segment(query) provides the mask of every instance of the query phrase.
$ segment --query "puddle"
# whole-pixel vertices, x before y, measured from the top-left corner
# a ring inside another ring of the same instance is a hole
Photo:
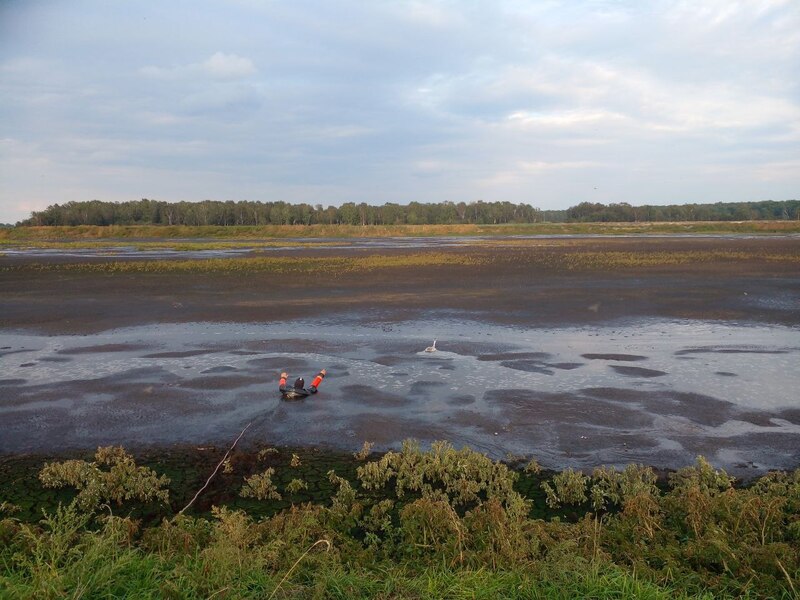
[[[355,451],[365,439],[382,447],[396,447],[404,438],[447,439],[502,457],[508,452],[537,456],[543,464],[556,467],[642,462],[666,468],[690,464],[699,451],[734,472],[737,464],[756,464],[760,469],[796,467],[800,436],[800,401],[796,392],[800,379],[800,328],[772,326],[741,326],[712,322],[651,320],[599,327],[527,329],[456,320],[392,323],[391,329],[354,322],[340,325],[296,321],[284,324],[188,323],[133,327],[84,336],[41,336],[3,331],[0,364],[0,452],[48,451],[108,444],[145,445],[228,442],[251,420],[251,442],[293,445],[326,445]],[[317,394],[299,402],[282,403],[276,388],[281,369],[310,381],[323,366],[329,373]],[[437,352],[423,351],[436,338]]]
[[[163,244],[174,244],[210,242],[216,244],[225,243],[218,239],[178,239],[139,240],[131,244],[115,241],[119,246],[52,248],[32,248],[21,245],[3,247],[4,257],[27,259],[54,258],[81,259],[92,258],[157,260],[164,259],[193,259],[239,257],[254,254],[261,255],[278,252],[299,252],[315,249],[357,250],[424,249],[473,245],[487,242],[500,241],[506,244],[518,240],[608,239],[606,234],[543,234],[538,235],[493,236],[413,237],[351,238],[287,238],[276,245],[276,238],[237,240],[228,248],[185,250],[139,247],[134,244],[151,241]],[[752,235],[748,234],[614,234],[614,239],[732,239],[773,239],[800,238],[797,234]],[[748,301],[759,306],[765,303],[778,303],[780,308],[793,309],[794,305],[791,298],[753,298]]]

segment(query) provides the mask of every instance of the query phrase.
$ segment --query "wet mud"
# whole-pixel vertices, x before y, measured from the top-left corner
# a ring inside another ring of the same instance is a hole
[[[667,372],[651,369],[622,365],[611,365],[612,369],[619,374],[632,377],[642,377],[647,378],[660,377],[668,374]]]

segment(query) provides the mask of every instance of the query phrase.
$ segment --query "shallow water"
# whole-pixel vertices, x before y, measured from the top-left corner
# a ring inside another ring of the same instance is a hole
[[[190,238],[145,240],[112,246],[77,248],[44,248],[26,247],[22,244],[0,248],[0,253],[10,259],[90,258],[101,257],[121,259],[191,259],[239,257],[253,253],[264,254],[279,252],[306,251],[310,249],[368,250],[405,249],[426,249],[471,245],[500,241],[510,244],[514,241],[568,239],[714,239],[737,240],[762,239],[799,239],[800,234],[711,234],[687,233],[683,234],[613,234],[555,234],[492,236],[464,236],[349,238],[286,238],[283,245],[274,238],[246,240],[240,239],[230,240],[233,245],[229,248],[182,250],[136,246],[144,242],[167,244],[202,243],[225,244],[227,240]],[[314,244],[309,246],[296,244]]]
[[[278,444],[320,444],[355,450],[367,439],[382,448],[395,447],[403,438],[444,439],[473,446],[500,458],[507,452],[537,456],[543,464],[556,467],[643,462],[665,467],[684,466],[700,453],[735,472],[798,466],[800,442],[799,374],[800,328],[690,321],[638,321],[598,327],[531,329],[443,319],[365,326],[355,314],[347,325],[297,321],[281,325],[208,323],[148,325],[79,336],[43,336],[5,331],[0,334],[0,450],[16,452],[113,444],[140,445],[229,441],[251,420],[250,440]],[[296,403],[279,400],[276,377],[283,368],[309,382],[323,366],[329,373],[317,395]],[[435,337],[437,352],[423,352]]]

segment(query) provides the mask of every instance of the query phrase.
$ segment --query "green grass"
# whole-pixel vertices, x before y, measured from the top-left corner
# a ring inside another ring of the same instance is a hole
[[[767,474],[748,486],[733,486],[733,479],[701,458],[657,485],[653,470],[633,464],[623,470],[601,469],[582,475],[569,470],[541,480],[548,506],[563,506],[570,518],[535,517],[531,505],[543,499],[521,494],[516,486],[522,463],[499,463],[467,448],[458,450],[440,441],[427,450],[408,440],[400,451],[371,456],[369,460],[346,459],[347,480],[334,473],[302,476],[320,490],[327,481],[327,497],[289,506],[262,518],[222,505],[208,513],[176,515],[185,498],[173,503],[161,520],[145,522],[130,516],[130,506],[112,501],[127,489],[137,498],[151,498],[166,482],[147,477],[122,450],[98,449],[94,462],[70,460],[42,469],[42,482],[88,489],[95,505],[76,502],[45,511],[37,524],[16,520],[13,507],[0,502],[0,598],[122,597],[129,598],[453,598],[544,598],[796,598],[800,573],[800,472]],[[268,467],[277,469],[277,490],[286,495],[287,480],[298,476],[306,464],[292,467],[291,451],[238,455],[230,473],[219,475],[228,487],[239,489],[244,478]],[[315,459],[298,450],[311,469]]]
[[[471,600],[494,600],[499,598],[526,600],[573,599],[578,598],[660,600],[688,598],[711,598],[710,594],[689,595],[668,587],[662,587],[638,580],[631,575],[615,569],[592,568],[542,576],[522,569],[506,571],[430,568],[418,573],[389,564],[381,568],[369,570],[338,568],[316,574],[307,587],[313,588],[321,597],[341,600],[383,598],[405,598]],[[298,593],[303,589],[298,586],[293,592]]]
[[[131,598],[318,598],[348,600],[377,598],[410,599],[566,599],[570,598],[625,599],[711,598],[709,594],[691,594],[676,588],[648,582],[612,565],[578,563],[565,569],[534,569],[522,567],[508,569],[458,568],[379,561],[362,564],[348,564],[347,557],[320,550],[276,566],[259,546],[242,546],[223,537],[216,538],[203,548],[176,552],[141,549],[131,542],[132,523],[119,517],[100,516],[98,529],[86,530],[87,516],[67,507],[47,517],[40,531],[24,525],[19,534],[27,547],[15,553],[0,549],[0,596],[6,598],[60,598],[64,597]]]
[[[521,569],[496,571],[487,569],[478,570],[429,568],[420,573],[391,563],[377,564],[369,568],[351,567],[339,564],[317,565],[313,571],[300,572],[282,582],[282,574],[265,572],[260,565],[247,562],[228,564],[222,570],[206,558],[170,559],[119,546],[101,534],[81,541],[73,555],[58,563],[49,564],[29,575],[18,573],[0,579],[0,596],[7,598],[60,598],[64,597],[157,599],[164,598],[318,598],[342,600],[373,599],[410,599],[495,600],[499,598],[526,600],[575,599],[579,598],[657,600],[714,598],[711,594],[691,594],[639,580],[632,575],[613,568],[577,570],[544,577]]]

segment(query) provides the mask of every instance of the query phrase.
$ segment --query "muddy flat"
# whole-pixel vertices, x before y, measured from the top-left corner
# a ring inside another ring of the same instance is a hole
[[[797,466],[800,443],[800,374],[800,238],[720,238],[659,238],[467,241],[420,244],[292,249],[292,256],[361,256],[428,252],[480,258],[473,264],[425,264],[351,272],[280,274],[268,272],[142,273],[36,269],[31,266],[118,260],[112,256],[14,254],[0,259],[0,452],[33,452],[122,444],[132,447],[192,443],[226,443],[252,420],[251,442],[358,448],[365,439],[383,448],[396,447],[403,438],[448,439],[502,457],[508,452],[535,456],[552,468],[642,462],[662,467],[684,466],[700,453],[736,473]],[[329,373],[318,394],[300,402],[282,402],[275,387],[281,369],[309,380],[323,366]],[[436,339],[437,352],[423,352]]]

